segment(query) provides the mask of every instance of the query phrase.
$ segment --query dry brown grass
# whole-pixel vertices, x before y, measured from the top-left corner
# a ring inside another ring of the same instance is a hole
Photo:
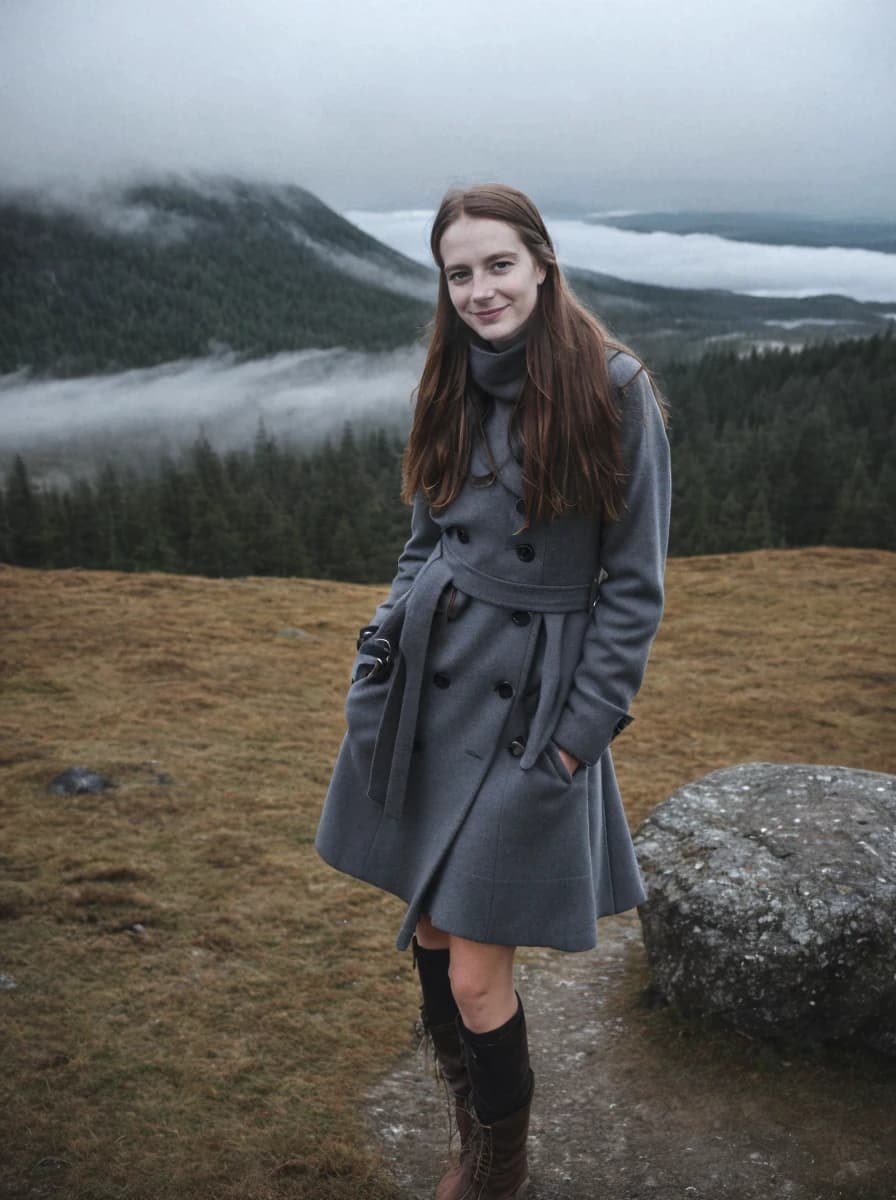
[[[0,969],[18,985],[0,992],[3,1037],[0,1195],[141,1200],[388,1199],[395,1192],[364,1140],[357,1098],[408,1042],[417,997],[409,960],[392,949],[401,903],[334,873],[317,859],[312,844],[319,808],[342,730],[342,706],[354,635],[383,589],[299,580],[218,581],[157,575],[27,571],[0,568],[2,839],[0,846]],[[616,760],[633,824],[675,787],[716,767],[744,760],[835,762],[877,770],[894,770],[894,556],[875,552],[812,550],[677,560],[668,567],[668,608],[634,726],[617,744]],[[57,770],[83,764],[113,777],[120,786],[100,796],[57,798],[44,789]],[[311,636],[286,638],[279,631],[296,625]]]

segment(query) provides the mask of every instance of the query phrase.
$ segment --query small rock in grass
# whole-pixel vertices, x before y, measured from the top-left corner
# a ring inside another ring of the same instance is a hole
[[[68,795],[97,794],[117,786],[114,782],[101,774],[80,766],[76,766],[63,771],[53,778],[48,785],[47,790],[55,795]]]

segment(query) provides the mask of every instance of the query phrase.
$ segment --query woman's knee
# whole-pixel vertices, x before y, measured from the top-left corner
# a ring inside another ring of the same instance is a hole
[[[497,947],[466,943],[458,944],[458,939],[452,939],[449,972],[452,990],[456,1001],[462,1012],[472,1012],[482,1008],[492,1008],[496,1002],[500,1004],[513,994],[513,959],[514,949],[510,947]]]

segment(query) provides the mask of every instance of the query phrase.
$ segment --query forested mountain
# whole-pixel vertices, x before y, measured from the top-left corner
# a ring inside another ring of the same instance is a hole
[[[278,443],[261,428],[251,449],[219,455],[203,438],[179,462],[164,461],[155,474],[140,478],[107,465],[96,481],[83,480],[65,492],[34,488],[24,461],[18,458],[0,494],[0,560],[21,565],[105,567],[128,570],[163,570],[225,576],[248,574],[303,575],[369,582],[388,581],[408,529],[408,513],[399,500],[401,438],[382,431],[358,437],[348,425],[339,441],[310,452]],[[896,549],[896,337],[885,336],[740,359],[730,354],[668,369],[662,382],[669,400],[674,492],[670,553],[679,555],[825,544]]]
[[[225,181],[146,183],[72,211],[49,205],[38,197],[0,197],[0,374],[27,367],[39,373],[74,376],[203,356],[222,345],[255,358],[288,349],[343,347],[374,350],[402,345],[417,338],[431,315],[432,273],[370,238],[303,189]]]
[[[0,374],[26,369],[40,375],[82,376],[205,356],[223,346],[253,359],[288,350],[336,347],[379,350],[418,340],[431,314],[435,273],[378,243],[302,188],[245,183],[237,180],[170,179],[145,183],[61,206],[35,195],[0,195]],[[823,336],[862,336],[880,331],[893,305],[859,303],[846,297],[760,298],[719,290],[689,290],[638,284],[584,271],[568,272],[579,296],[652,362],[696,356],[721,341],[734,350],[774,342],[800,343]]]

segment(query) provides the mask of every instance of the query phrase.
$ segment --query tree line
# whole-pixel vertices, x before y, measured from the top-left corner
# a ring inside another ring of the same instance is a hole
[[[261,426],[251,447],[221,454],[202,436],[179,460],[165,459],[153,473],[140,475],[108,463],[94,479],[80,479],[65,489],[35,487],[23,458],[16,459],[0,492],[0,560],[24,566],[157,570],[218,576],[295,575],[371,583],[389,580],[408,530],[408,511],[399,498],[402,437],[384,430],[357,434],[349,423],[337,440],[309,450],[277,440]],[[896,550],[896,339],[885,336],[745,358],[721,355],[667,369],[661,382],[669,401],[673,470],[673,507],[670,553],[681,555],[825,544]]]

